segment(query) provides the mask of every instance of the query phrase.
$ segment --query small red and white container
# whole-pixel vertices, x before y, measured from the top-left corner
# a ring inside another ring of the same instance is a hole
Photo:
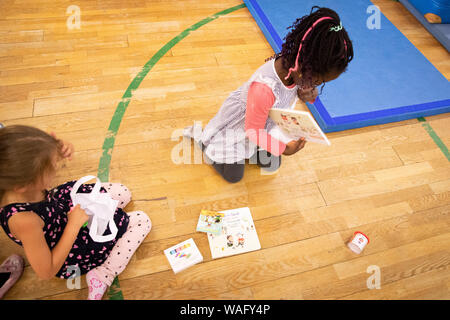
[[[364,233],[357,231],[354,234],[352,240],[347,244],[348,248],[357,254],[360,254],[368,243],[369,243],[369,239]]]

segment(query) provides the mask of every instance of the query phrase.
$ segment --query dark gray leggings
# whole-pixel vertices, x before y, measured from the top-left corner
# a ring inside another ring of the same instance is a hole
[[[209,159],[210,162],[217,172],[227,181],[231,183],[236,183],[240,181],[243,177],[244,173],[245,160],[235,163],[230,164],[213,162],[213,161]],[[250,163],[255,163],[259,166],[265,170],[270,172],[276,170],[280,167],[281,163],[281,156],[273,156],[270,152],[263,150],[258,150],[249,160]]]

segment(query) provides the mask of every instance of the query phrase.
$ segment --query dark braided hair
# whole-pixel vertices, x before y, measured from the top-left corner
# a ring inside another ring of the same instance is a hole
[[[283,58],[283,67],[287,70],[295,65],[299,47],[302,39],[306,32],[319,19],[325,17],[331,17],[332,19],[323,20],[314,27],[303,42],[298,61],[299,66],[299,70],[305,82],[304,86],[315,86],[312,82],[312,76],[325,75],[334,72],[339,74],[345,71],[349,63],[353,58],[353,48],[352,43],[344,27],[338,31],[330,31],[330,28],[340,26],[341,21],[337,13],[331,9],[315,6],[311,10],[310,14],[296,20],[293,25],[286,29],[291,29],[285,38],[281,52],[266,60],[281,57]]]

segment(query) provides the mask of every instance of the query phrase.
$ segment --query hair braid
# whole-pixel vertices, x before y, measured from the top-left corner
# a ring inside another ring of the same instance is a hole
[[[349,63],[353,58],[353,48],[352,43],[344,27],[338,31],[331,31],[330,28],[340,26],[341,22],[337,13],[331,9],[314,6],[311,10],[310,14],[299,18],[289,27],[290,31],[285,37],[281,52],[266,60],[283,57],[283,67],[287,69],[291,68],[296,64],[296,60],[300,44],[302,45],[298,60],[299,70],[305,79],[311,83],[313,75],[325,75],[332,72],[341,73],[345,71]],[[313,28],[312,27],[315,22],[324,17],[332,18],[324,20],[319,23]],[[310,28],[312,29],[302,43],[303,37]]]

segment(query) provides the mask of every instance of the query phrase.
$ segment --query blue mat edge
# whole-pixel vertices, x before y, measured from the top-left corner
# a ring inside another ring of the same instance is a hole
[[[450,112],[450,100],[439,101],[418,105],[406,106],[365,113],[356,114],[349,116],[332,118],[318,97],[314,104],[306,103],[312,114],[321,128],[326,133],[358,128],[375,125],[412,119],[415,118],[435,115]],[[255,20],[275,52],[281,52],[282,41],[272,25],[260,7],[256,0],[243,0]],[[436,106],[437,103],[439,105],[433,109],[428,109],[431,105]]]
[[[385,115],[382,117],[377,117],[376,114],[384,114],[384,111],[376,111],[351,115],[347,116],[331,118],[326,111],[320,100],[317,99],[314,106],[307,102],[307,104],[318,123],[325,132],[332,132],[358,128],[367,126],[378,125],[392,122],[396,122],[415,118],[431,116],[450,112],[450,99],[431,103],[401,107],[389,110],[394,111],[389,115]],[[325,122],[321,117],[325,114]],[[429,110],[430,105],[434,107]]]

